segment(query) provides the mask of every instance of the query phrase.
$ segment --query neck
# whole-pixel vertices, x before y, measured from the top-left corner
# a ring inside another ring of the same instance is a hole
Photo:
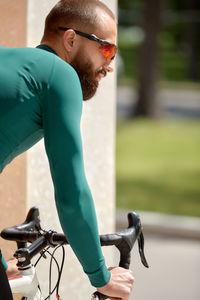
[[[70,59],[68,54],[66,50],[61,47],[59,47],[59,45],[54,42],[56,41],[52,42],[48,40],[42,39],[41,42],[41,44],[44,44],[52,48],[61,59],[68,63],[70,63]]]

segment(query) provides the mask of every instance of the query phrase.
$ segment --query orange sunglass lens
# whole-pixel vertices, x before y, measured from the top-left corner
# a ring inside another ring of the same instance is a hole
[[[107,61],[108,61],[114,57],[117,51],[117,47],[115,45],[111,45],[107,44],[100,47],[100,52],[106,57]]]

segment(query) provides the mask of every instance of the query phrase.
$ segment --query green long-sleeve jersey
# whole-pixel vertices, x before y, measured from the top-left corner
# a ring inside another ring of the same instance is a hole
[[[0,173],[14,157],[28,149],[44,136],[45,147],[50,166],[51,174],[54,185],[56,205],[60,221],[64,232],[69,242],[91,282],[96,287],[104,286],[110,280],[110,272],[107,270],[100,246],[96,216],[92,196],[86,180],[84,168],[80,127],[83,100],[80,82],[76,71],[68,64],[58,57],[52,49],[44,44],[36,48],[10,48],[0,47]]]

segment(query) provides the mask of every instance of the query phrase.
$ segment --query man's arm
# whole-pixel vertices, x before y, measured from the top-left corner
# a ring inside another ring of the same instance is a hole
[[[5,260],[5,259],[2,254],[1,249],[0,250],[0,260],[1,260],[3,265],[5,269],[6,271],[8,267],[8,266]]]
[[[82,109],[82,93],[80,84],[76,72],[67,64],[63,68],[63,64],[59,59],[55,59],[55,63],[49,84],[49,89],[43,103],[43,121],[45,144],[46,150],[49,160],[52,178],[54,183],[56,204],[61,224],[64,232],[70,244],[88,276],[93,286],[100,287],[106,285],[110,279],[110,273],[106,268],[100,245],[96,216],[92,196],[86,180],[84,168],[80,124]]]

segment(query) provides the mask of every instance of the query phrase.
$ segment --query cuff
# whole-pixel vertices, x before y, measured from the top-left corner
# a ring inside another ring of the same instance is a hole
[[[104,265],[97,271],[93,273],[85,273],[87,274],[92,285],[92,286],[97,287],[102,287],[106,285],[110,280],[111,276],[111,274],[105,265]]]

